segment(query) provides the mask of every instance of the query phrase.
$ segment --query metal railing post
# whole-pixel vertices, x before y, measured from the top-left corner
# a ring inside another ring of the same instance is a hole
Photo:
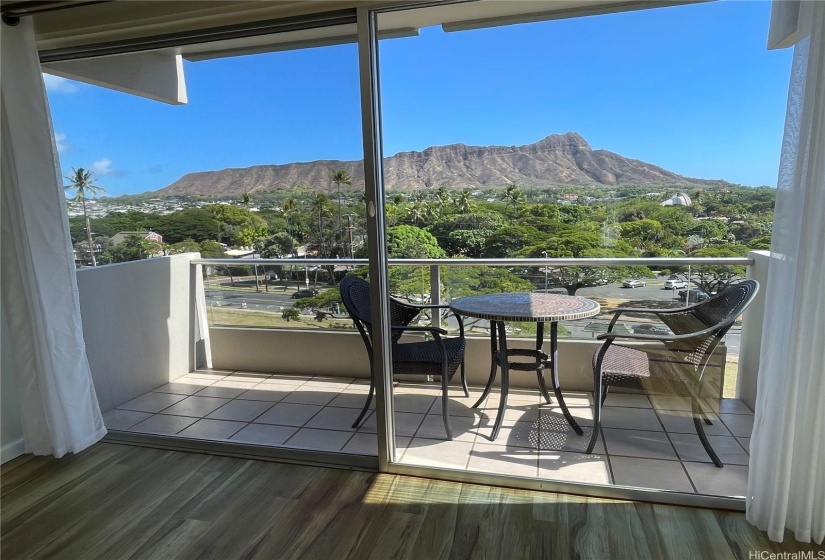
[[[430,302],[434,305],[438,305],[441,303],[440,292],[440,265],[430,265]],[[431,310],[431,325],[435,327],[441,327],[441,318],[438,310]]]

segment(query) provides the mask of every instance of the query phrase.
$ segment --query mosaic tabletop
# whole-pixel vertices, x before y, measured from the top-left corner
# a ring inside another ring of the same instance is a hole
[[[495,321],[522,321],[545,322],[580,319],[594,316],[601,311],[598,303],[584,297],[541,293],[504,293],[464,297],[452,300],[450,307],[456,314]]]

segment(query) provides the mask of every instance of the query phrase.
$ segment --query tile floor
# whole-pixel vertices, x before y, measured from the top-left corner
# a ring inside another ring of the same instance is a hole
[[[543,403],[537,390],[511,390],[503,424],[496,442],[489,439],[499,400],[495,390],[479,409],[471,409],[481,390],[473,387],[467,399],[457,390],[451,395],[450,415],[454,441],[447,441],[441,417],[440,387],[436,384],[395,383],[397,449],[402,463],[559,480],[641,487],[723,496],[743,496],[746,488],[749,438],[754,416],[743,403],[732,399],[703,401],[713,425],[705,428],[711,442],[726,467],[714,468],[696,436],[687,400],[681,398],[610,393],[605,403],[602,432],[594,454],[583,453],[592,431],[592,396],[588,393],[565,392],[567,405],[586,433],[578,437],[568,426],[557,405]],[[377,454],[376,424],[373,410],[358,429],[351,428],[369,392],[367,380],[335,377],[280,375],[235,371],[204,370],[192,373],[103,414],[108,429],[244,443],[369,455]]]

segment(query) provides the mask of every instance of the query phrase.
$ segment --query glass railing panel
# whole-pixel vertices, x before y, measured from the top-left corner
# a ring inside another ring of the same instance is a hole
[[[717,265],[685,264],[684,259],[677,265],[640,259],[627,266],[596,266],[591,263],[535,266],[535,260],[521,266],[516,259],[510,259],[495,267],[482,260],[479,265],[468,265],[466,260],[440,261],[436,264],[407,264],[396,260],[390,268],[390,290],[395,298],[413,303],[429,303],[435,294],[444,304],[456,298],[487,293],[527,292],[578,296],[594,300],[601,306],[601,314],[590,318],[559,323],[559,340],[597,341],[598,335],[607,331],[613,310],[621,308],[661,309],[683,306],[705,300],[728,285],[745,278],[745,261]],[[309,331],[352,330],[354,326],[340,300],[336,285],[345,274],[367,275],[361,261],[336,260],[334,264],[312,264],[206,265],[204,277],[209,325],[225,327],[305,329]],[[741,326],[738,321],[727,335],[710,368],[706,385],[713,396],[733,396],[736,384]],[[622,332],[657,334],[669,334],[668,327],[650,315],[630,313],[622,316],[613,328]],[[455,335],[459,324],[451,312],[442,309],[435,320],[427,309],[413,323],[421,325],[437,324]],[[509,337],[533,339],[538,325],[531,322],[512,322],[507,324]],[[467,317],[464,321],[467,337],[487,337],[490,331],[489,321]],[[431,282],[434,277],[440,278],[439,290],[434,290]]]

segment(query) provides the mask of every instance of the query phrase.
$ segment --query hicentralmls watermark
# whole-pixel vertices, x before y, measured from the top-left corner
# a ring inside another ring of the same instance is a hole
[[[761,551],[749,551],[748,556],[748,560],[825,560],[825,550],[815,551],[782,552],[776,553],[763,550]]]

